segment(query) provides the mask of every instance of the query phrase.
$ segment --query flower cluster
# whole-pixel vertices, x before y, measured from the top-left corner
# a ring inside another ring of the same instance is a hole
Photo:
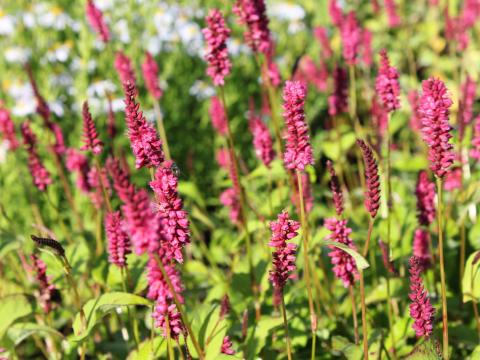
[[[312,149],[309,140],[308,127],[305,118],[304,106],[306,95],[306,88],[304,84],[296,81],[287,81],[284,88],[283,95],[284,105],[283,103],[284,112],[283,114],[287,128],[286,141],[286,147],[284,157],[285,166],[289,169],[304,170],[306,166],[314,164]]]
[[[407,96],[410,106],[411,110],[411,114],[409,122],[410,126],[413,130],[419,131],[422,127],[421,121],[421,117],[418,111],[419,101],[419,96],[417,91],[415,90],[410,90]]]
[[[294,278],[294,272],[296,268],[295,264],[296,256],[296,245],[288,241],[299,235],[297,232],[301,225],[296,221],[290,219],[288,212],[284,211],[278,215],[277,221],[273,221],[270,223],[270,227],[272,235],[268,245],[276,249],[275,250],[272,255],[273,259],[273,270],[270,270],[269,274],[270,274],[269,278],[273,285],[277,289],[283,289],[288,279]]]
[[[329,159],[327,162],[327,168],[330,175],[330,182],[329,184],[336,212],[338,216],[342,215],[344,209],[343,200],[343,195],[339,180],[337,176],[332,162]]]
[[[424,169],[418,173],[418,175],[415,192],[417,200],[417,216],[419,224],[427,226],[432,223],[435,218],[435,184],[428,179],[428,174]]]
[[[398,72],[396,68],[390,65],[389,59],[386,50],[383,48],[380,52],[380,65],[379,72],[376,79],[376,84],[375,86],[377,93],[382,101],[383,105],[388,112],[392,112],[400,107],[399,97],[400,93],[400,88],[398,80],[399,76]]]
[[[83,154],[72,148],[68,148],[66,154],[66,166],[69,171],[77,173],[77,179],[76,183],[78,188],[84,193],[88,193],[92,190],[89,182],[88,175],[90,171],[90,168],[87,157]]]
[[[205,58],[208,64],[207,74],[212,78],[214,86],[220,86],[224,85],[224,79],[230,72],[232,65],[228,56],[227,41],[231,31],[226,25],[221,12],[216,9],[212,9],[206,18],[207,28],[202,30],[207,46]]]
[[[275,152],[273,149],[273,143],[270,132],[266,124],[261,118],[252,113],[249,122],[250,130],[253,136],[253,144],[257,157],[262,161],[265,166],[269,167],[271,163],[275,157]]]
[[[411,301],[410,308],[410,314],[414,321],[413,328],[415,330],[417,337],[423,337],[421,336],[429,337],[433,330],[433,325],[435,310],[432,306],[428,297],[428,294],[423,285],[421,277],[421,268],[420,261],[416,256],[412,256],[409,261],[410,267],[410,292],[409,297]]]
[[[87,0],[86,5],[86,11],[87,19],[90,25],[95,32],[99,35],[101,40],[106,43],[110,40],[110,31],[103,18],[103,15],[100,9],[97,8],[93,2],[93,0]]]
[[[470,156],[476,160],[480,160],[480,116],[477,116],[475,120],[474,129],[474,133],[472,141],[472,148],[470,151]]]
[[[120,79],[122,84],[130,83],[133,87],[136,95],[136,77],[134,69],[131,61],[129,57],[121,51],[118,51],[115,56],[114,66]]]
[[[428,231],[424,229],[417,229],[414,234],[413,245],[412,244],[413,251],[413,255],[418,259],[418,263],[420,267],[421,271],[423,271],[429,267],[430,267],[432,259],[429,248],[430,244],[430,235]]]
[[[107,213],[105,217],[105,230],[107,235],[108,245],[109,258],[109,262],[119,267],[125,267],[127,263],[126,255],[131,253],[129,237],[124,228],[124,224],[121,218],[120,212],[116,211],[118,212]]]
[[[32,178],[34,185],[41,191],[45,191],[48,185],[52,184],[52,179],[50,178],[50,174],[44,166],[40,158],[36,148],[36,137],[31,129],[28,121],[21,124],[21,131],[23,139],[28,155],[28,165]]]
[[[445,84],[439,79],[431,78],[422,82],[423,92],[419,102],[419,106],[418,111],[422,120],[422,125],[423,139],[428,147],[428,156],[431,169],[437,177],[442,178],[447,174],[454,160],[453,145],[449,142],[452,137],[451,131],[452,129],[448,121],[449,117],[449,109],[452,104],[452,101],[448,94]]]
[[[356,263],[353,257],[344,251],[334,246],[330,246],[331,250],[328,255],[331,259],[333,267],[333,271],[336,277],[341,280],[345,288],[353,285],[355,281],[359,279],[358,269],[357,268]],[[347,225],[347,220],[339,220],[335,218],[327,218],[325,221],[325,227],[331,232],[326,239],[343,244],[356,251],[356,248],[349,236],[352,231]]]
[[[476,92],[476,84],[472,78],[468,74],[465,81],[461,86],[461,95],[459,103],[459,117],[458,121],[459,131],[459,135],[460,139],[463,139],[466,125],[470,123],[473,117],[473,105],[475,100]]]
[[[80,150],[87,150],[92,151],[93,154],[97,155],[101,153],[103,146],[103,144],[99,138],[95,126],[95,124],[90,113],[87,101],[83,103],[82,115],[83,121],[83,141],[85,145]]]
[[[234,355],[235,353],[235,352],[232,348],[233,345],[228,335],[223,338],[223,340],[221,348],[221,353],[223,354],[230,355]]]
[[[220,198],[220,202],[225,206],[229,208],[229,215],[230,219],[233,224],[240,224],[241,215],[240,200],[239,195],[234,188],[228,188],[221,193]]]
[[[3,137],[4,140],[8,141],[8,148],[11,150],[15,150],[19,145],[18,141],[15,134],[15,127],[13,122],[7,109],[0,107],[0,133]]]
[[[328,97],[328,112],[330,116],[335,116],[345,112],[348,110],[348,78],[347,71],[343,68],[337,65],[333,73],[334,90],[333,94]]]
[[[158,212],[163,224],[163,237],[166,244],[164,247],[167,256],[175,258],[179,262],[183,262],[182,248],[190,242],[189,223],[187,213],[183,208],[183,203],[177,192],[178,180],[173,170],[174,163],[171,161],[165,161],[157,170],[154,181],[149,183],[156,195],[158,206]]]
[[[365,172],[366,188],[364,204],[366,209],[370,214],[372,218],[376,217],[380,204],[380,181],[377,163],[372,150],[363,140],[358,139],[357,144],[360,148],[362,152],[365,166]]]
[[[397,10],[396,5],[394,0],[384,0],[384,4],[388,20],[388,23],[391,28],[397,27],[401,24],[401,20],[397,12]]]
[[[343,56],[347,64],[351,65],[355,65],[357,62],[358,51],[361,41],[361,29],[356,18],[356,15],[354,11],[351,11],[344,17],[340,27],[340,31],[343,47]]]
[[[150,94],[154,99],[158,101],[161,97],[163,93],[160,87],[158,77],[158,66],[154,59],[152,55],[147,51],[145,55],[145,59],[142,65],[142,71],[144,79],[145,84]]]
[[[238,16],[240,25],[244,25],[248,28],[244,33],[245,42],[249,45],[252,51],[267,54],[271,51],[272,43],[270,31],[268,26],[269,22],[266,12],[266,8],[264,0],[237,0],[232,11]]]
[[[139,109],[140,105],[136,101],[136,89],[134,84],[130,82],[124,83],[125,91],[125,102],[126,106],[125,111],[128,130],[128,134],[131,143],[131,147],[136,159],[136,168],[147,167],[158,167],[164,160],[164,155],[161,141],[152,125],[147,122],[143,114]]]
[[[59,297],[59,293],[55,285],[50,283],[50,280],[46,273],[47,268],[45,264],[36,254],[32,254],[31,257],[32,265],[32,269],[35,274],[35,279],[38,284],[38,301],[40,305],[44,312],[48,314],[52,310],[55,305],[54,303]]]
[[[209,114],[211,119],[212,125],[214,128],[220,135],[225,136],[228,132],[228,127],[226,111],[218,97],[214,96],[210,100]]]

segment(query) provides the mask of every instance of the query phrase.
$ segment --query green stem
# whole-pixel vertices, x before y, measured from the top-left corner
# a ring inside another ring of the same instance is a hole
[[[296,172],[297,177],[298,189],[298,196],[300,204],[301,223],[302,231],[303,250],[304,258],[304,276],[307,289],[308,298],[310,315],[312,337],[315,338],[316,336],[316,329],[317,323],[315,311],[314,309],[309,270],[308,247],[308,225],[306,219],[304,201],[301,173],[298,169]],[[312,350],[311,354],[313,360],[315,357],[315,345],[316,343],[314,339],[312,342]]]
[[[162,115],[159,103],[156,101],[154,101],[154,110],[157,121],[157,126],[159,134],[163,144],[163,148],[165,155],[166,160],[171,160],[171,156],[168,143]]]
[[[363,332],[362,334],[363,346],[364,360],[368,360],[368,334],[367,330],[366,311],[365,297],[364,280],[364,274],[362,269],[359,269],[360,277],[360,289],[361,301],[362,323],[362,328]]]
[[[352,306],[352,313],[354,328],[355,344],[358,344],[359,342],[358,323],[357,317],[357,313],[355,301],[353,285],[350,285],[349,290]]]
[[[367,237],[364,247],[363,252],[363,257],[366,257],[368,253],[370,241],[371,241],[371,237],[373,229],[374,222],[374,218],[370,216],[369,219],[369,224],[368,228]]]
[[[448,320],[447,309],[446,288],[446,284],[444,262],[443,225],[443,182],[442,178],[437,177],[437,193],[438,207],[437,220],[438,234],[439,244],[438,242],[439,252],[440,269],[441,285],[442,309],[443,335],[443,353],[444,359],[448,360],[449,356],[448,349],[449,349],[448,342]]]
[[[133,336],[137,349],[138,350],[140,342],[138,328],[138,324],[136,320],[136,316],[134,315],[134,311],[130,311],[130,307],[127,307],[127,313],[128,317],[132,323],[133,327]],[[126,273],[128,270],[126,266],[120,268],[122,281],[122,287],[124,292],[128,292],[127,280]]]
[[[286,309],[283,291],[283,289],[282,288],[281,299],[281,305],[283,318],[285,333],[285,337],[287,344],[287,350],[288,360],[292,360],[291,340],[289,334],[288,325],[286,313]]]

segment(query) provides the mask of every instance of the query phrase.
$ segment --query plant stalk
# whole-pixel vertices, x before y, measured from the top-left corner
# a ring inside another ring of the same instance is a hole
[[[282,288],[281,293],[281,305],[283,318],[285,333],[285,337],[287,345],[287,350],[288,360],[292,360],[291,340],[289,334],[287,318],[286,313],[286,309],[283,290]]]
[[[355,344],[358,345],[359,341],[358,325],[357,314],[356,306],[355,301],[353,285],[350,285],[349,290],[352,306],[352,315],[354,327]]]

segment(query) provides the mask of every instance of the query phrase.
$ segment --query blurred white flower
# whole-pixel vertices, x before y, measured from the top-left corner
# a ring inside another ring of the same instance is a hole
[[[49,62],[66,62],[70,54],[71,49],[71,45],[64,43],[66,44],[61,44],[54,47],[54,48],[50,50],[46,53],[46,57]]]
[[[291,34],[295,34],[301,32],[305,30],[305,25],[303,22],[299,21],[293,21],[288,24],[288,33]]]
[[[95,3],[95,4],[100,10],[105,11],[113,8],[115,4],[115,0],[96,0]]]
[[[21,97],[15,99],[15,104],[11,110],[11,111],[14,116],[23,117],[34,114],[36,111],[36,101],[34,97],[25,96],[21,96]]]
[[[305,10],[301,6],[294,3],[288,2],[273,4],[269,9],[269,15],[274,18],[285,21],[298,21],[304,19],[305,15],[306,15]]]
[[[35,15],[31,12],[24,12],[22,15],[22,19],[25,26],[30,29],[35,27],[36,26],[36,22]]]
[[[52,28],[58,30],[63,30],[68,27],[72,27],[74,23],[73,19],[67,14],[59,7],[50,5],[46,3],[38,3],[33,7],[33,11],[35,15],[38,25],[47,28]]]
[[[0,142],[0,163],[4,163],[6,160],[7,154],[9,150],[9,144],[8,140],[2,140],[4,141]]]
[[[114,24],[113,29],[120,41],[127,44],[131,41],[130,34],[128,28],[128,22],[124,19],[120,20]]]
[[[65,114],[64,105],[61,101],[57,100],[54,100],[56,101],[49,102],[48,105],[52,113],[54,113],[56,116],[61,117]]]
[[[251,50],[250,49],[244,42],[237,38],[229,38],[227,41],[228,53],[232,56],[237,56],[241,54],[251,54]]]
[[[214,95],[215,94],[215,90],[210,84],[206,82],[201,80],[197,80],[192,86],[189,90],[189,94],[196,97],[197,99],[202,100],[210,97]]]
[[[15,30],[16,20],[12,15],[4,14],[3,14],[1,8],[0,11],[0,35],[9,35],[13,34],[14,30]]]
[[[4,52],[4,56],[6,61],[10,63],[16,63],[25,64],[28,60],[30,56],[31,52],[30,49],[24,48],[17,46],[7,48]]]
[[[116,90],[116,86],[111,81],[107,80],[98,80],[100,81],[95,81],[91,83],[89,87],[87,89],[87,95],[89,98],[93,97],[106,98],[108,93],[109,94],[114,93]]]

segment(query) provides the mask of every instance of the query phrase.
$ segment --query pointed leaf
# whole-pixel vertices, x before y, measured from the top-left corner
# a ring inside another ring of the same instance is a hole
[[[358,268],[362,270],[367,268],[370,266],[367,260],[361,255],[356,251],[341,243],[327,240],[323,242],[323,245],[328,246],[333,246],[338,248],[346,252],[351,256],[353,257],[355,261]]]

